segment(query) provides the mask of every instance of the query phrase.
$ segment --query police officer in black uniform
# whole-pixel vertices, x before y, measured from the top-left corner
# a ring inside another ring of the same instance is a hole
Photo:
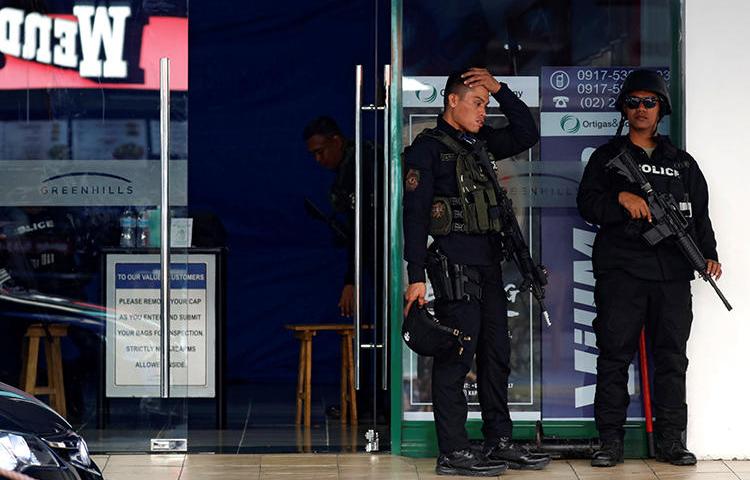
[[[628,75],[615,104],[629,124],[628,136],[617,136],[594,152],[585,169],[577,199],[579,211],[585,220],[600,226],[593,247],[593,269],[596,280],[595,293],[597,316],[593,324],[599,349],[595,403],[595,418],[602,445],[592,458],[592,466],[610,467],[623,461],[624,426],[629,398],[627,390],[628,368],[638,346],[641,329],[645,325],[651,344],[654,366],[653,387],[657,459],[677,465],[693,465],[697,458],[686,449],[684,433],[687,427],[686,382],[687,359],[686,348],[692,321],[690,282],[694,277],[693,269],[673,241],[665,240],[652,247],[640,236],[653,220],[644,196],[636,185],[628,184],[622,176],[605,168],[607,162],[624,148],[628,149],[655,190],[672,194],[690,223],[690,233],[707,261],[707,272],[718,280],[722,271],[718,259],[714,234],[709,217],[707,184],[696,162],[688,153],[675,147],[668,138],[657,133],[658,122],[671,112],[669,92],[663,79],[655,71],[637,70]]]
[[[329,201],[335,213],[343,215],[346,220],[347,269],[339,302],[339,306],[342,316],[352,316],[354,312],[354,291],[355,275],[354,266],[355,244],[354,226],[355,204],[355,177],[356,171],[354,142],[345,138],[336,122],[331,117],[321,116],[308,123],[303,132],[303,136],[307,149],[319,165],[335,173],[335,177],[329,190]],[[373,189],[373,176],[376,152],[372,144],[366,141],[362,150],[363,172],[363,225],[372,225],[374,221]],[[363,251],[366,261],[372,260],[373,244],[367,236]]]
[[[334,178],[329,190],[329,202],[336,216],[345,220],[336,226],[337,232],[342,232],[345,238],[346,256],[346,270],[338,306],[342,317],[349,317],[355,315],[355,249],[356,245],[355,226],[355,189],[356,173],[355,142],[345,137],[336,122],[331,117],[321,116],[309,122],[302,133],[307,149],[319,165],[334,173]],[[382,266],[376,263],[376,252],[382,251],[384,237],[374,238],[372,232],[382,232],[382,187],[375,184],[375,180],[382,172],[382,151],[371,142],[363,142],[361,150],[361,218],[363,234],[361,240],[361,308],[363,324],[375,324],[375,319],[381,316],[383,305],[377,299],[382,298]],[[376,421],[386,421],[380,414],[376,417],[375,407],[387,405],[389,400],[384,390],[378,388],[376,401],[372,401],[373,395],[360,395],[358,399],[360,418],[368,419],[370,415]],[[380,365],[376,363],[376,350],[371,350],[369,354],[362,356],[362,371],[379,373]],[[362,338],[363,343],[378,344],[383,335],[382,324],[378,323],[378,328],[364,330]],[[363,384],[372,385],[373,378],[366,372]],[[328,407],[327,412],[335,417],[339,411],[337,407]]]
[[[428,233],[434,237],[432,248],[448,258],[450,272],[462,271],[460,278],[451,278],[467,295],[450,301],[446,292],[436,292],[435,314],[443,324],[460,329],[470,340],[464,342],[463,352],[455,351],[434,358],[432,377],[433,406],[440,454],[436,468],[438,474],[496,476],[507,468],[542,468],[551,460],[546,456],[536,456],[511,444],[512,426],[507,401],[510,352],[505,294],[500,263],[499,239],[494,238],[499,230],[494,192],[488,175],[495,175],[481,166],[475,149],[478,144],[497,160],[512,156],[530,148],[539,140],[538,130],[528,108],[504,83],[498,83],[486,69],[474,68],[449,76],[444,93],[444,111],[435,128],[421,132],[405,153],[404,233],[409,285],[405,294],[407,313],[414,303],[425,305]],[[476,352],[478,391],[482,411],[484,444],[483,452],[472,452],[465,426],[468,411],[463,386]],[[490,93],[498,101],[509,122],[505,128],[495,129],[484,125]]]

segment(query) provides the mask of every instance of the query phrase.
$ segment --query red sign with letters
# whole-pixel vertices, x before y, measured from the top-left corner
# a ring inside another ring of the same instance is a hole
[[[56,15],[24,14],[7,8],[0,10],[0,32],[5,32],[0,41],[0,51],[4,58],[4,65],[0,63],[0,90],[87,88],[159,90],[159,61],[163,56],[171,59],[170,86],[173,91],[188,91],[188,19],[181,17],[150,17],[142,27],[139,42],[125,39],[124,27],[118,29],[117,18],[106,16],[107,10],[91,10],[87,19],[79,12],[75,15]],[[136,46],[140,47],[140,52],[128,52],[124,59],[116,58],[122,66],[126,60],[137,59],[138,67],[142,72],[141,78],[135,82],[128,78],[107,78],[103,75],[95,76],[83,76],[84,63],[99,65],[102,72],[106,71],[106,64],[110,59],[113,44],[116,48],[128,50]],[[64,49],[65,36],[61,32],[65,26],[78,23],[78,32],[73,25],[73,33],[82,37],[73,39],[75,48]],[[60,66],[56,65],[58,57],[69,61],[72,56],[77,65]],[[124,13],[125,17],[129,15],[129,10]],[[89,20],[85,26],[80,23]]]

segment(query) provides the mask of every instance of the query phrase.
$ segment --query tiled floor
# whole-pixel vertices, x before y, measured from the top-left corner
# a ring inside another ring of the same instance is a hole
[[[207,455],[197,454],[193,455],[115,455],[94,457],[103,472],[106,480],[188,480],[205,479],[238,480],[301,480],[305,479],[326,480],[424,480],[447,479],[452,477],[438,476],[434,473],[435,459],[414,459],[383,454],[376,455],[362,454],[321,454]],[[722,461],[702,461],[692,467],[677,467],[653,461],[629,460],[615,468],[593,469],[586,460],[555,461],[543,472],[531,472],[509,471],[501,478],[527,480],[750,480],[750,462]]]

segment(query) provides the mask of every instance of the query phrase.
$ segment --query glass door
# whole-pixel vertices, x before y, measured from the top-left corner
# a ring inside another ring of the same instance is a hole
[[[190,399],[189,448],[223,453],[366,450],[386,450],[388,393],[383,389],[384,361],[383,319],[384,197],[384,67],[388,62],[388,3],[381,0],[327,2],[324,9],[318,3],[291,0],[284,2],[234,2],[229,6],[214,2],[191,3],[190,136],[190,208],[195,222],[206,220],[202,227],[193,226],[203,239],[196,245],[226,247],[221,320],[216,339],[225,360],[217,394],[223,394],[221,422],[215,422],[214,404],[206,399]]]
[[[74,5],[70,2],[28,2],[0,9],[8,28],[0,61],[0,138],[0,181],[3,185],[0,201],[0,315],[3,327],[2,381],[46,402],[98,452],[186,450],[188,398],[199,381],[192,378],[194,350],[206,357],[206,346],[198,342],[211,330],[195,321],[196,291],[202,293],[208,273],[190,265],[190,221],[187,217],[187,2],[127,2],[109,6]],[[171,288],[161,288],[161,279],[168,275]]]

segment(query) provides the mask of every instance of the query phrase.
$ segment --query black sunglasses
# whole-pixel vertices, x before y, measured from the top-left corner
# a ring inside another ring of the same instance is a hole
[[[654,96],[644,97],[630,96],[626,96],[624,100],[625,106],[630,109],[637,109],[641,103],[647,109],[651,109],[657,106],[659,102],[659,98]]]

